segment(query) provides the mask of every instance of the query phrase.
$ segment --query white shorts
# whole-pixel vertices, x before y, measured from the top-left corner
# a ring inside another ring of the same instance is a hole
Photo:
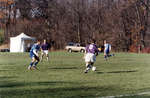
[[[48,50],[43,50],[42,54],[44,54],[48,55]]]
[[[85,62],[95,62],[96,60],[96,55],[92,53],[87,53],[85,56]]]

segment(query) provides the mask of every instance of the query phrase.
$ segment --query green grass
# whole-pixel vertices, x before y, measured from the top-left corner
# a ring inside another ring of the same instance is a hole
[[[108,61],[104,61],[103,54],[98,55],[95,65],[97,67],[97,71],[95,72],[90,71],[89,73],[85,74],[83,72],[85,68],[84,60],[82,58],[83,54],[79,53],[55,52],[50,53],[51,58],[50,62],[45,61],[38,64],[39,72],[38,70],[28,71],[27,68],[30,62],[30,57],[29,59],[28,53],[0,53],[0,98],[99,98],[103,96],[110,96],[132,94],[135,96],[128,96],[122,98],[149,98],[150,94],[142,95],[136,95],[137,93],[146,92],[150,91],[150,54],[143,54],[121,53],[116,53],[114,57],[111,57]]]

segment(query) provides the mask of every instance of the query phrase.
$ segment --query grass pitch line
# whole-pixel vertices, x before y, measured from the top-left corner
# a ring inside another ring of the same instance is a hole
[[[121,97],[119,98],[124,97],[128,97],[137,96],[150,94],[150,92],[143,92],[141,93],[133,94],[129,94],[121,95],[111,96],[99,97],[97,98],[118,98]]]

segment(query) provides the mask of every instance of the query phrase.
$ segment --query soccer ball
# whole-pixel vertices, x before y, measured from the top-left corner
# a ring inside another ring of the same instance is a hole
[[[96,71],[96,67],[93,66],[92,69],[92,71]]]

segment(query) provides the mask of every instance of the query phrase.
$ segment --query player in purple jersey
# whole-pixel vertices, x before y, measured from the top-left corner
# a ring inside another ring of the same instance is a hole
[[[98,54],[98,49],[95,43],[96,41],[93,39],[91,43],[92,44],[87,45],[86,48],[84,59],[85,59],[86,67],[85,73],[87,73],[89,69],[90,71],[91,67],[94,72],[96,70],[96,67],[93,66],[94,62],[96,61],[96,57]]]
[[[43,60],[43,56],[46,55],[47,61],[49,60],[49,52],[48,54],[50,46],[46,41],[44,38],[44,41],[42,45],[41,46],[41,62]]]

